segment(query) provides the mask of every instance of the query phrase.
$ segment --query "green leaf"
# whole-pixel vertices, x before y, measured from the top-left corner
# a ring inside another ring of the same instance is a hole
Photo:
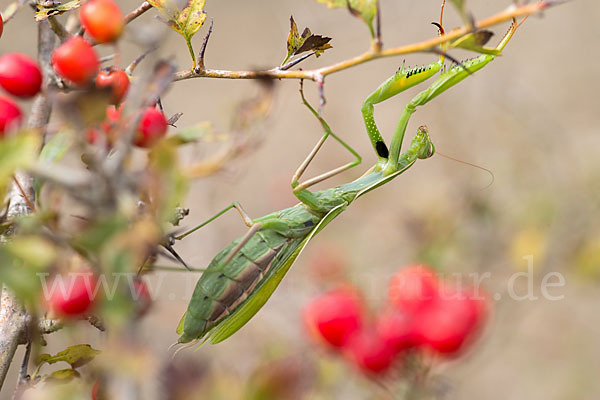
[[[78,345],[71,346],[64,350],[58,353],[54,356],[50,356],[49,354],[44,354],[40,355],[40,362],[44,363],[53,364],[59,362],[67,362],[73,369],[78,368],[90,362],[101,352],[92,348],[89,344],[80,344]]]
[[[351,14],[362,19],[368,26],[372,38],[375,38],[375,32],[373,26],[373,21],[377,13],[377,0],[316,0],[320,3],[327,4],[329,8],[347,8]]]
[[[211,123],[207,121],[205,121],[186,128],[174,134],[165,139],[168,143],[176,146],[183,145],[196,142],[206,138],[206,137],[214,135],[214,132]]]
[[[206,14],[204,10],[205,0],[187,0],[183,9],[179,9],[173,0],[149,0],[149,3],[161,13],[167,20],[168,25],[176,32],[182,35],[185,39],[192,58],[194,67],[196,66],[196,62],[194,52],[192,47],[191,40],[195,33],[199,30],[206,20]]]
[[[161,140],[152,149],[149,154],[149,168],[160,177],[160,187],[154,189],[161,198],[156,200],[156,204],[159,205],[159,220],[163,221],[167,221],[171,220],[173,211],[182,201],[185,193],[187,191],[188,183],[179,167],[177,146],[172,142],[168,140]]]
[[[51,16],[58,15],[62,14],[73,9],[80,7],[82,1],[78,0],[73,0],[63,4],[59,3],[55,5],[46,6],[44,5],[36,4],[36,9],[35,20],[39,22],[46,19]]]
[[[11,180],[12,176],[16,169],[25,168],[33,164],[36,159],[41,140],[38,132],[32,131],[24,131],[13,137],[9,138],[4,138],[0,143],[0,198],[4,198],[5,189]]]
[[[300,35],[296,24],[292,15],[290,18],[290,30],[287,41],[287,55],[281,65],[283,65],[294,55],[296,55],[306,51],[317,50],[315,54],[317,57],[326,50],[333,47],[328,43],[332,38],[311,34],[310,28],[305,28],[302,34]]]
[[[0,281],[4,283],[8,286],[23,300],[36,300],[40,291],[41,280],[46,276],[42,273],[55,262],[57,255],[55,248],[48,242],[38,237],[30,236],[19,236],[0,247]]]
[[[73,369],[62,369],[52,372],[51,374],[47,375],[43,378],[43,381],[48,382],[60,384],[64,384],[69,382],[76,378],[80,378],[80,373]]]
[[[123,217],[118,215],[113,218],[102,220],[90,227],[90,228],[73,239],[73,246],[84,251],[97,252],[116,235],[127,229],[129,225],[129,221]]]
[[[61,159],[73,143],[72,132],[66,131],[60,131],[50,139],[40,152],[39,160],[42,165],[53,165]],[[34,181],[34,188],[36,195],[36,199],[38,199],[43,182],[38,178],[36,177]]]
[[[483,47],[491,38],[493,36],[493,32],[486,30],[480,30],[476,32],[469,33],[455,40],[450,43],[450,48],[460,48],[468,50],[477,52],[483,54],[493,55],[496,56],[502,51],[494,48],[489,48]]]

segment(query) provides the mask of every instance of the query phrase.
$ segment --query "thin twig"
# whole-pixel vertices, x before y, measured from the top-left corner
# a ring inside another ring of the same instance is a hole
[[[151,4],[149,2],[145,1],[140,6],[129,13],[129,14],[124,17],[126,25],[147,11],[152,8]]]
[[[54,16],[51,16],[47,19],[53,32],[56,34],[61,41],[62,42],[66,41],[71,35],[69,33],[63,26]]]
[[[135,69],[142,60],[150,53],[156,50],[157,50],[158,47],[154,46],[145,51],[133,61],[131,62],[125,70],[126,73],[130,76],[132,75]]]
[[[21,185],[16,177],[13,177],[13,181],[14,183],[17,187],[24,199],[27,204],[27,205],[32,211],[35,210],[35,206],[34,205],[29,198],[27,194]]]
[[[411,44],[378,51],[372,49],[353,58],[328,66],[312,70],[298,70],[288,71],[277,68],[259,71],[241,71],[213,69],[206,69],[199,71],[192,69],[178,72],[174,74],[173,81],[177,81],[202,77],[228,79],[257,79],[261,78],[276,79],[307,79],[315,81],[321,76],[326,76],[375,59],[389,57],[418,52],[427,52],[439,45],[463,36],[473,30],[468,25],[463,27],[453,30],[444,35]],[[481,29],[493,26],[505,21],[539,12],[550,7],[570,0],[546,0],[546,1],[518,6],[512,5],[506,9],[476,24],[476,29]]]
[[[383,47],[381,29],[381,15],[380,4],[379,0],[377,0],[376,3],[376,11],[377,9],[376,18],[376,30],[375,43],[374,41],[375,47],[375,51],[380,52]]]
[[[32,343],[29,337],[26,345],[26,349],[23,360],[21,366],[19,376],[15,390],[13,396],[13,400],[17,400],[21,399],[22,395],[26,388],[29,380],[28,372],[28,368],[32,347]]]

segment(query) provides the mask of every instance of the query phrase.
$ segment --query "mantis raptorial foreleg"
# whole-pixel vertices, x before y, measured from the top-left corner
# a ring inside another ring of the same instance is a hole
[[[394,75],[381,84],[378,88],[367,97],[364,102],[361,110],[365,126],[370,140],[378,156],[382,159],[387,159],[389,156],[389,151],[387,146],[377,127],[374,118],[374,105],[384,101],[430,78],[441,70],[445,60],[444,45],[442,52],[438,61],[431,63],[427,66],[405,69],[403,64]],[[439,24],[434,23],[439,29],[440,34],[443,34],[442,20],[445,1],[443,1]]]
[[[180,235],[175,237],[176,240],[180,240],[215,220],[224,214],[228,211],[232,209],[236,209],[239,213],[244,222],[248,227],[252,227],[253,221],[246,212],[243,208],[239,202],[235,201],[234,202],[207,220],[188,231]]]
[[[353,167],[358,165],[362,162],[362,158],[355,150],[339,137],[333,133],[328,124],[308,102],[305,97],[303,91],[303,86],[301,81],[300,93],[303,103],[320,122],[325,132],[306,158],[301,164],[293,176],[291,184],[293,191],[296,196],[301,192],[311,186],[327,179]],[[300,183],[299,180],[326,140],[330,135],[352,154],[357,158],[355,160],[339,167]],[[299,197],[301,201],[305,201],[305,197]]]
[[[456,65],[445,70],[441,74],[429,87],[418,94],[406,105],[399,120],[390,149],[389,159],[392,161],[391,169],[396,170],[398,166],[397,162],[401,149],[402,141],[410,118],[415,111],[417,107],[424,105],[445,91],[459,83],[466,78],[484,67],[496,57],[503,49],[512,37],[517,27],[516,20],[514,20],[507,32],[493,52],[488,51],[484,54],[476,58],[465,61],[460,65]]]

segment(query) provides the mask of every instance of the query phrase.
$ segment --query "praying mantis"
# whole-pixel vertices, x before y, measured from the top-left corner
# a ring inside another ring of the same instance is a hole
[[[397,73],[382,84],[363,102],[362,113],[369,139],[378,157],[378,161],[357,180],[328,189],[312,192],[309,187],[360,164],[361,156],[333,132],[327,123],[305,98],[301,83],[300,93],[303,103],[319,122],[324,130],[323,135],[293,176],[291,184],[294,195],[300,200],[299,204],[252,220],[236,201],[207,221],[177,238],[181,239],[232,209],[238,210],[249,229],[246,234],[232,242],[216,255],[197,282],[193,295],[177,329],[180,336],[176,344],[194,344],[207,340],[214,344],[225,340],[245,325],[264,305],[310,240],[349,206],[354,200],[399,176],[420,160],[434,156],[435,150],[426,126],[419,127],[408,148],[401,154],[402,144],[409,119],[418,106],[422,106],[488,64],[501,52],[512,37],[518,26],[514,20],[509,29],[496,48],[479,47],[480,56],[448,68],[444,67],[445,52],[441,52],[439,60],[424,67],[409,69],[400,68]],[[392,97],[434,76],[439,72],[440,76],[426,89],[415,96],[404,108],[388,149],[374,121],[374,105]],[[354,156],[356,160],[300,183],[301,177],[328,137],[333,138]]]

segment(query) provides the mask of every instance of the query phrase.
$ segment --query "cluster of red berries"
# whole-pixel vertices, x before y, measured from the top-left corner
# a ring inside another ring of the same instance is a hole
[[[130,83],[129,78],[125,71],[115,68],[101,71],[99,58],[91,43],[81,36],[73,36],[57,48],[52,54],[51,62],[58,75],[75,86],[84,88],[92,85],[109,91],[112,103],[118,105],[126,95]],[[112,43],[120,38],[125,25],[125,20],[117,4],[112,0],[89,0],[80,9],[80,22],[89,36],[98,43]],[[42,84],[42,75],[36,62],[23,54],[11,53],[0,57],[0,84],[8,93],[20,98],[31,98],[39,92]],[[140,147],[150,147],[167,133],[167,121],[163,114],[152,106],[144,110],[137,129],[134,144]],[[8,98],[0,96],[0,135],[18,128],[22,119],[22,113],[18,105]],[[106,127],[114,123],[114,112],[107,110],[107,121],[102,125]],[[93,129],[87,133],[88,140],[98,137],[98,129]],[[108,142],[115,139],[108,130],[102,129]],[[3,27],[0,17],[0,36]],[[115,120],[120,120],[120,113]]]
[[[401,361],[408,352],[419,352],[447,357],[460,354],[476,336],[481,329],[488,313],[488,300],[482,294],[439,280],[434,271],[423,265],[411,265],[400,270],[390,281],[387,304],[372,320],[367,317],[366,306],[358,289],[350,286],[344,286],[326,293],[311,302],[304,310],[304,320],[312,337],[329,348],[341,353],[362,370],[370,374],[385,374]]]

